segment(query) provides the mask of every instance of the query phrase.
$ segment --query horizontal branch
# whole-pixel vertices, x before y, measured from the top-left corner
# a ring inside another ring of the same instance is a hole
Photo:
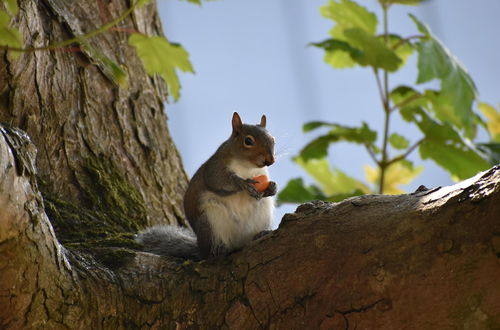
[[[128,250],[128,257],[121,266],[110,268],[81,251],[67,251],[57,242],[33,178],[33,149],[23,132],[3,128],[0,137],[0,222],[0,327],[9,329],[38,327],[55,328],[112,328],[141,327],[166,328],[181,327],[252,329],[263,327],[292,328],[303,325],[313,328],[333,328],[342,327],[400,329],[410,324],[415,328],[438,328],[444,323],[456,329],[470,323],[480,326],[500,323],[498,264],[500,249],[500,222],[500,166],[453,186],[419,191],[413,194],[393,196],[378,195],[354,197],[339,203],[312,202],[301,205],[295,213],[285,215],[279,229],[228,257],[199,262],[180,262],[145,253]],[[108,252],[120,249],[109,247]]]

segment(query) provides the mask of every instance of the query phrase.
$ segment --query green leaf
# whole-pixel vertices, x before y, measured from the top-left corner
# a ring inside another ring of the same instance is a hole
[[[424,159],[430,158],[445,169],[451,174],[460,180],[463,180],[475,175],[479,172],[487,169],[491,165],[484,158],[480,156],[474,151],[459,143],[455,143],[452,141],[440,141],[426,140],[420,144],[419,149],[420,156]]]
[[[384,44],[383,40],[377,37],[370,35],[363,30],[358,28],[348,29],[344,31],[346,41],[335,39],[329,39],[319,43],[312,43],[312,45],[325,49],[325,62],[336,68],[342,68],[351,67],[357,64],[364,66],[370,66],[385,69],[391,71],[397,70],[403,62],[394,51],[389,48]]]
[[[389,138],[389,141],[392,147],[393,147],[396,149],[402,150],[408,148],[409,146],[409,141],[403,136],[396,133],[392,133]]]
[[[335,69],[341,69],[355,67],[357,64],[352,58],[351,54],[345,51],[341,50],[337,50],[333,52],[326,51],[324,57],[324,62],[328,64],[334,68]]]
[[[429,113],[418,107],[408,108],[401,109],[402,117],[409,121],[416,123],[419,129],[424,133],[425,137],[424,141],[419,146],[419,150],[420,156],[424,159],[430,158],[458,179],[465,179],[489,167],[488,157],[471,143],[465,139],[447,122],[440,122],[434,118]]]
[[[183,0],[188,2],[191,3],[198,5],[201,5],[201,0]]]
[[[354,28],[358,28],[370,35],[375,35],[378,21],[376,15],[370,12],[364,7],[353,1],[348,0],[334,1],[330,0],[328,3],[320,8],[322,16],[333,20],[336,24],[330,31],[330,35],[337,41],[346,41],[347,38],[343,35],[345,30]],[[356,62],[352,58],[356,58],[355,53],[359,51],[351,47],[346,43],[347,47],[343,49],[344,46],[336,47],[325,53],[324,61],[335,68],[346,68],[355,66]]]
[[[409,5],[417,5],[426,0],[380,0],[378,1],[382,4],[390,5],[394,4]]]
[[[452,103],[449,98],[449,95],[439,91],[429,90],[424,91],[424,97],[429,101],[427,104],[426,109],[429,109],[436,117],[438,119],[443,122],[448,122],[457,128],[463,131],[465,135],[469,138],[474,138],[476,134],[477,130],[477,126],[474,119],[476,115],[471,111],[472,119],[472,124],[464,127],[462,124],[461,118],[459,118]]]
[[[477,94],[475,84],[469,75],[459,62],[455,58],[430,31],[429,28],[422,23],[414,16],[410,15],[420,32],[426,35],[416,45],[418,55],[418,68],[419,72],[417,81],[418,85],[438,78],[441,82],[441,92],[449,101],[452,109],[455,113],[461,128],[465,129],[467,136],[473,133],[474,116],[472,109],[472,104],[475,99]]]
[[[413,54],[414,48],[412,43],[406,41],[398,35],[394,34],[389,34],[388,39],[388,45],[389,49],[393,50],[396,54],[401,60],[400,67],[405,64],[409,57]],[[378,36],[379,40],[383,40],[384,36]]]
[[[119,65],[110,58],[100,51],[91,46],[88,40],[79,40],[83,50],[89,55],[89,57],[101,64],[104,71],[114,82],[123,87],[126,87],[128,84],[128,75],[120,65]]]
[[[352,67],[356,65],[356,63],[353,58],[362,56],[361,51],[357,49],[352,47],[346,42],[341,40],[335,39],[329,39],[322,42],[316,43],[311,43],[311,45],[321,48],[325,49],[325,54],[324,61],[328,64],[337,69]]]
[[[390,93],[390,97],[393,104],[399,108],[403,108],[408,107],[410,108],[415,107],[423,107],[427,106],[428,100],[424,98],[422,94],[409,86],[401,85],[393,89]]]
[[[17,0],[3,0],[5,7],[10,15],[11,16],[15,16],[17,15],[19,11],[18,7]]]
[[[396,71],[399,67],[402,61],[396,54],[395,52],[387,47],[382,40],[370,34],[359,28],[354,28],[350,29],[344,30],[344,34],[349,44],[362,51],[359,56],[351,56],[354,61],[363,66],[370,66],[383,69],[390,71]]]
[[[334,194],[329,196],[325,196],[317,186],[313,185],[306,186],[301,178],[297,178],[289,181],[283,190],[280,191],[277,197],[277,201],[278,205],[286,203],[303,203],[308,202],[314,200],[320,200],[332,202],[338,202],[350,197],[356,196],[363,195],[363,192],[359,190],[354,191],[350,193],[344,193]]]
[[[170,44],[167,39],[157,36],[150,37],[139,34],[132,34],[129,39],[129,44],[136,47],[137,52],[145,67],[147,73],[152,76],[158,73],[166,82],[170,93],[176,101],[179,99],[179,94],[180,84],[176,72],[177,68],[184,72],[193,72],[192,66],[189,60],[189,55],[183,47],[177,44]]]
[[[303,182],[302,178],[297,178],[289,181],[285,187],[285,188],[280,191],[277,197],[278,204],[289,203],[302,203],[307,202],[313,200],[325,200],[326,196],[321,193],[320,189],[313,185],[306,187]]]
[[[0,45],[4,46],[8,46],[14,48],[22,48],[22,37],[18,29],[9,27],[10,22],[11,18],[6,12],[0,10]],[[13,60],[19,57],[21,53],[17,51],[10,50],[8,53],[9,54],[9,58]]]
[[[367,33],[373,35],[375,34],[378,22],[375,14],[370,12],[364,7],[351,0],[340,0],[339,2],[331,0],[328,3],[320,8],[321,15],[327,18],[332,19],[336,24],[334,28],[331,32],[332,37],[343,40],[343,31],[347,29],[356,28],[361,29]]]
[[[313,159],[305,160],[299,156],[294,158],[294,161],[298,164],[321,186],[321,190],[327,195],[346,194],[350,194],[356,191],[361,191],[364,193],[370,193],[370,189],[360,181],[355,179],[338,169],[332,168],[326,158],[320,159]]]
[[[377,132],[370,129],[366,123],[363,123],[361,127],[349,127],[333,123],[319,122],[313,122],[304,124],[304,130],[309,131],[321,127],[330,127],[332,128],[328,133],[317,138],[312,141],[301,150],[300,155],[304,160],[325,158],[327,154],[327,150],[330,144],[341,141],[346,141],[355,143],[372,145],[376,140],[377,136]]]

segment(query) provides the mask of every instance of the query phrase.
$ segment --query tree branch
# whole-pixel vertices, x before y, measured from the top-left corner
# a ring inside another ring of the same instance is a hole
[[[39,327],[102,328],[148,327],[153,328],[191,327],[252,329],[261,327],[292,328],[304,323],[313,328],[329,328],[344,327],[398,329],[410,324],[415,328],[438,328],[443,324],[458,328],[465,324],[486,325],[500,322],[498,267],[500,251],[500,222],[500,165],[453,186],[421,191],[406,195],[390,196],[378,195],[354,197],[339,203],[312,202],[301,205],[296,212],[285,216],[278,230],[228,257],[199,262],[178,262],[150,254],[130,251],[130,258],[122,266],[112,269],[75,250],[66,250],[57,242],[50,223],[44,212],[42,199],[33,180],[33,157],[29,142],[20,131],[4,129],[0,135],[0,261],[0,326],[7,329]],[[447,299],[435,300],[436,295]]]

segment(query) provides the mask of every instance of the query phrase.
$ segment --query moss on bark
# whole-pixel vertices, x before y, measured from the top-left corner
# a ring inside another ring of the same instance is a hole
[[[43,181],[39,179],[39,185],[44,197],[45,210],[54,228],[59,241],[69,249],[85,249],[91,252],[97,252],[96,248],[105,247],[123,247],[135,249],[141,246],[134,241],[134,235],[139,228],[146,225],[146,211],[143,200],[139,192],[127,181],[125,176],[107,159],[95,157],[86,159],[85,175],[81,176],[80,184],[84,189],[83,203],[84,207],[80,207],[55,197]],[[111,258],[103,257],[106,261]]]

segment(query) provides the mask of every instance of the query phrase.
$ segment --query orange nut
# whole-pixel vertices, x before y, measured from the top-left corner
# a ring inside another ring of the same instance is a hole
[[[268,188],[269,184],[269,180],[267,176],[265,175],[262,175],[254,177],[251,179],[256,181],[258,182],[253,184],[258,192],[262,192],[266,190]]]

